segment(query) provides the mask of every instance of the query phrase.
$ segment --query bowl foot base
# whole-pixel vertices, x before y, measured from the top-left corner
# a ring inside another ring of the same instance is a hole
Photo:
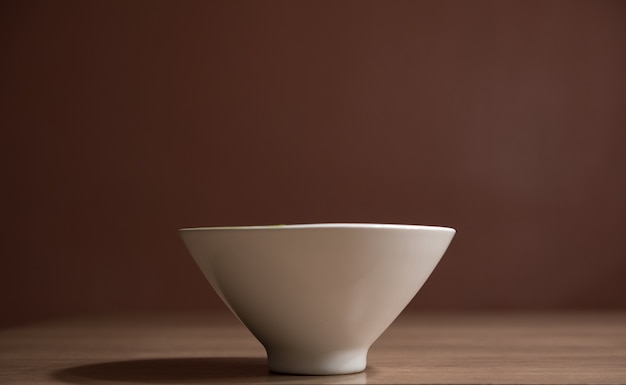
[[[361,372],[366,368],[367,355],[368,349],[338,350],[327,352],[316,352],[302,351],[291,349],[267,349],[268,357],[269,367],[272,372],[287,374],[312,375],[330,375],[349,374]]]

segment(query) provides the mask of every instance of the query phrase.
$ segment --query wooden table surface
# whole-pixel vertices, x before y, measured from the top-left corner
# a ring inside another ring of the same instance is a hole
[[[513,313],[404,313],[371,348],[366,371],[358,374],[338,376],[290,376],[268,373],[264,349],[237,320],[229,314],[187,315],[153,315],[76,317],[37,323],[0,330],[0,384],[89,384],[210,383],[346,384],[626,384],[626,311],[616,312]]]

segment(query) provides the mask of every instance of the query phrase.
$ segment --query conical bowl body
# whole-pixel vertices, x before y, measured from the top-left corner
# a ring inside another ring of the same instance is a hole
[[[266,348],[270,369],[275,372],[316,375],[355,373],[365,369],[367,353],[372,344],[394,320],[420,289],[444,254],[455,233],[451,228],[427,226],[363,224],[310,224],[293,225],[180,229],[180,233],[189,251],[212,286],[225,303]]]

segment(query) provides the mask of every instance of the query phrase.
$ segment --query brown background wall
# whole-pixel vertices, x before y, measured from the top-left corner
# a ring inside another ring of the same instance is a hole
[[[626,9],[624,1],[567,2],[273,1],[4,1],[0,6],[2,169],[2,267],[0,271],[0,324],[8,324],[73,312],[142,311],[223,308],[179,241],[176,228],[196,226],[322,222],[381,222],[450,225],[459,231],[448,253],[411,307],[448,309],[626,307],[626,245],[623,234],[626,223]]]

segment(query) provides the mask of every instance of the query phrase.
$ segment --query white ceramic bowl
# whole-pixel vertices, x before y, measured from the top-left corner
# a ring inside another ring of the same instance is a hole
[[[233,312],[261,342],[267,351],[270,370],[283,373],[318,375],[355,373],[365,370],[367,353],[370,347],[406,306],[422,286],[445,252],[455,233],[454,229],[444,227],[378,224],[307,224],[295,225],[201,228],[180,229],[180,233],[189,251],[214,289]]]

